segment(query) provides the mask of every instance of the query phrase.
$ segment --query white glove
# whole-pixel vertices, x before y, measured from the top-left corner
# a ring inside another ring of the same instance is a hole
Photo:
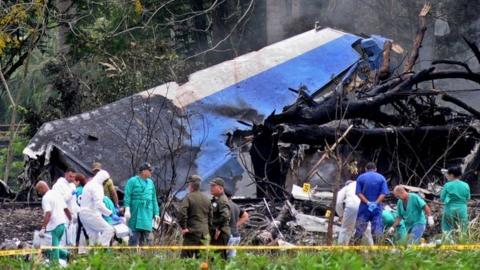
[[[156,215],[157,216],[154,216],[152,225],[153,229],[158,230],[160,227],[160,216]]]
[[[40,238],[44,238],[45,236],[45,232],[46,232],[45,228],[42,228],[39,232],[39,236]]]
[[[126,207],[124,216],[127,221],[131,218],[130,207]]]
[[[388,234],[393,234],[395,232],[395,228],[394,227],[390,227],[388,230]]]
[[[433,216],[428,216],[427,221],[428,225],[431,227],[435,226],[434,225],[434,220]]]

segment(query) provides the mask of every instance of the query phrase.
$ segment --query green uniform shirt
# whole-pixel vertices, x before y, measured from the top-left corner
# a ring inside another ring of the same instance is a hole
[[[408,193],[408,198],[407,205],[405,205],[403,200],[399,199],[397,203],[397,210],[398,216],[404,220],[407,231],[411,229],[414,225],[419,224],[426,224],[426,219],[425,215],[424,210],[426,203],[420,196],[414,193]]]
[[[116,210],[113,202],[109,197],[105,196],[104,197],[103,202],[107,208],[111,211],[112,211],[112,213],[116,214]],[[104,220],[111,225],[116,224],[118,223],[116,222],[114,222],[111,216],[103,216]]]
[[[468,184],[460,180],[453,180],[446,183],[442,189],[440,197],[441,201],[445,202],[444,211],[442,217],[442,232],[448,232],[459,227],[464,231],[468,228],[468,215],[467,202],[470,198],[470,189]]]
[[[190,193],[182,200],[180,207],[179,219],[179,223],[182,229],[188,228],[191,234],[195,235],[199,237],[205,237],[209,235],[212,219],[212,211],[210,199],[205,195],[199,191],[195,191]]]
[[[77,200],[77,204],[80,205],[80,199],[83,192],[84,187],[82,186],[77,186],[76,190]]]
[[[460,180],[453,180],[446,183],[442,189],[440,198],[444,202],[446,206],[450,205],[461,204],[459,205],[466,204],[470,197],[470,189],[467,183]]]
[[[385,229],[390,227],[394,224],[395,220],[398,216],[396,212],[386,210],[382,210],[382,217]],[[399,224],[395,229],[396,233],[395,234],[394,242],[401,242],[405,241],[407,237],[407,233],[404,220],[401,220]]]
[[[221,230],[224,234],[230,235],[230,219],[231,217],[230,208],[227,197],[223,193],[221,196],[212,198],[212,209],[213,213],[212,222],[212,230],[217,229]]]
[[[394,212],[386,210],[383,210],[382,212],[382,216],[384,227],[388,228],[392,226],[393,225],[395,220],[397,216],[398,215]]]
[[[131,217],[128,222],[129,228],[133,231],[143,230],[148,231],[152,231],[152,223],[153,217],[159,215],[159,208],[157,199],[155,186],[150,178],[148,179],[143,179],[137,175],[128,180],[125,189],[124,201],[125,207],[130,207]]]

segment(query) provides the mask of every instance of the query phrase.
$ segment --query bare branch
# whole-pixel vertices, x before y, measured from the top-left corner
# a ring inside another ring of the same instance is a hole
[[[419,15],[419,19],[420,23],[412,48],[409,59],[407,61],[404,66],[404,72],[407,73],[412,71],[415,64],[418,58],[419,52],[419,50],[422,44],[424,36],[425,33],[427,28],[426,25],[426,16],[429,12],[431,8],[431,4],[430,3],[426,3],[423,7]]]

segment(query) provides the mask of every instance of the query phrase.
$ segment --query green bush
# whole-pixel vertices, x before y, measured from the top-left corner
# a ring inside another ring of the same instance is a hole
[[[16,136],[13,142],[13,157],[10,169],[9,176],[9,183],[11,187],[15,187],[16,181],[10,181],[15,178],[22,172],[24,164],[23,150],[26,146],[29,140],[20,135]],[[4,179],[5,168],[6,164],[7,154],[8,148],[7,147],[3,148],[0,148],[0,179]]]

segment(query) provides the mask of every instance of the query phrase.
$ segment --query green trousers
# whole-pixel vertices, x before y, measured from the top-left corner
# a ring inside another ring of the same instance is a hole
[[[407,230],[405,226],[406,225],[402,223],[404,222],[400,222],[403,224],[397,226],[396,229],[395,238],[395,242],[398,243],[406,243],[407,241]]]
[[[468,213],[466,204],[455,204],[451,205],[445,205],[441,223],[443,232],[449,232],[456,229],[460,229],[462,232],[466,232],[468,225]]]
[[[48,232],[51,234],[52,238],[52,247],[56,247],[60,246],[60,242],[65,231],[65,226],[64,224],[60,224],[53,230]],[[48,253],[49,258],[51,262],[58,262],[59,258],[66,259],[69,253],[65,250],[61,249],[57,249],[49,250]]]

